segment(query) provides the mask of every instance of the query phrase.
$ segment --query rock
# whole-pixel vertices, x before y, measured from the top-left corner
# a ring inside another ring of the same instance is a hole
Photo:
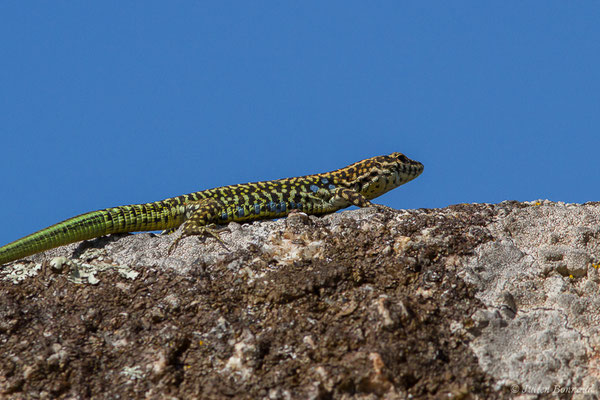
[[[368,209],[346,211],[319,218],[298,213],[286,219],[231,225],[222,235],[226,248],[212,238],[185,238],[171,256],[166,251],[177,235],[142,234],[110,236],[54,249],[0,269],[0,398],[208,398],[277,399],[526,398],[549,397],[596,398],[600,393],[598,358],[600,347],[600,203],[578,205],[536,201],[493,204],[460,204],[441,209],[402,210]]]

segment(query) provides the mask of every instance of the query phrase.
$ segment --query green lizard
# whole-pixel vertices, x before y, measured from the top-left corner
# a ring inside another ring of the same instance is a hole
[[[182,232],[169,249],[170,254],[182,238],[193,235],[211,235],[221,241],[216,225],[224,225],[232,221],[240,222],[283,217],[295,209],[312,215],[321,215],[334,212],[352,205],[362,207],[375,206],[369,201],[419,176],[424,168],[422,164],[398,152],[385,156],[378,156],[360,161],[335,171],[292,178],[225,186],[174,197],[151,203],[128,205],[94,211],[79,215],[19,239],[0,248],[0,265],[46,250],[67,244],[115,233],[161,230],[173,231],[183,224]]]

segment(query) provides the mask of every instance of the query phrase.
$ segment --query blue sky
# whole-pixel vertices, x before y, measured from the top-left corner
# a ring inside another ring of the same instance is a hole
[[[394,1],[258,2],[72,2],[0,2],[0,107],[2,195],[0,245],[82,212],[119,205],[152,201],[216,186],[325,172],[371,156],[399,151],[426,164],[422,177],[376,200],[393,208],[434,208],[460,203],[547,199],[568,202],[600,201],[600,5],[596,2],[535,1],[525,2],[400,2]]]

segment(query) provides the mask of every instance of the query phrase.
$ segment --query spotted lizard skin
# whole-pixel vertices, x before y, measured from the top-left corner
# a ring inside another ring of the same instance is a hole
[[[225,186],[196,192],[149,203],[120,206],[87,213],[68,219],[8,244],[0,248],[0,265],[52,248],[79,241],[116,233],[163,230],[171,231],[183,225],[180,236],[174,240],[168,252],[173,252],[182,238],[194,235],[210,235],[221,241],[216,225],[225,225],[232,221],[241,222],[284,217],[294,209],[310,215],[323,215],[354,205],[360,207],[373,206],[371,200],[419,176],[424,168],[420,162],[412,160],[399,152],[388,155],[369,158],[334,171],[298,177]]]

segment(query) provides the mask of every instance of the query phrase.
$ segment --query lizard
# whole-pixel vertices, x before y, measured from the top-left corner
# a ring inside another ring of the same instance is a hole
[[[360,207],[383,207],[369,201],[418,177],[425,167],[420,162],[412,160],[401,153],[395,152],[388,155],[372,157],[333,171],[297,177],[225,186],[196,192],[149,203],[119,206],[86,213],[70,218],[0,247],[0,265],[43,251],[79,241],[87,240],[110,234],[161,230],[173,232],[182,225],[181,234],[173,242],[168,251],[170,255],[183,238],[194,235],[211,236],[223,243],[219,233],[228,228],[215,229],[217,225],[225,225],[232,221],[244,222],[285,217],[294,209],[310,215],[325,215],[353,205]]]

